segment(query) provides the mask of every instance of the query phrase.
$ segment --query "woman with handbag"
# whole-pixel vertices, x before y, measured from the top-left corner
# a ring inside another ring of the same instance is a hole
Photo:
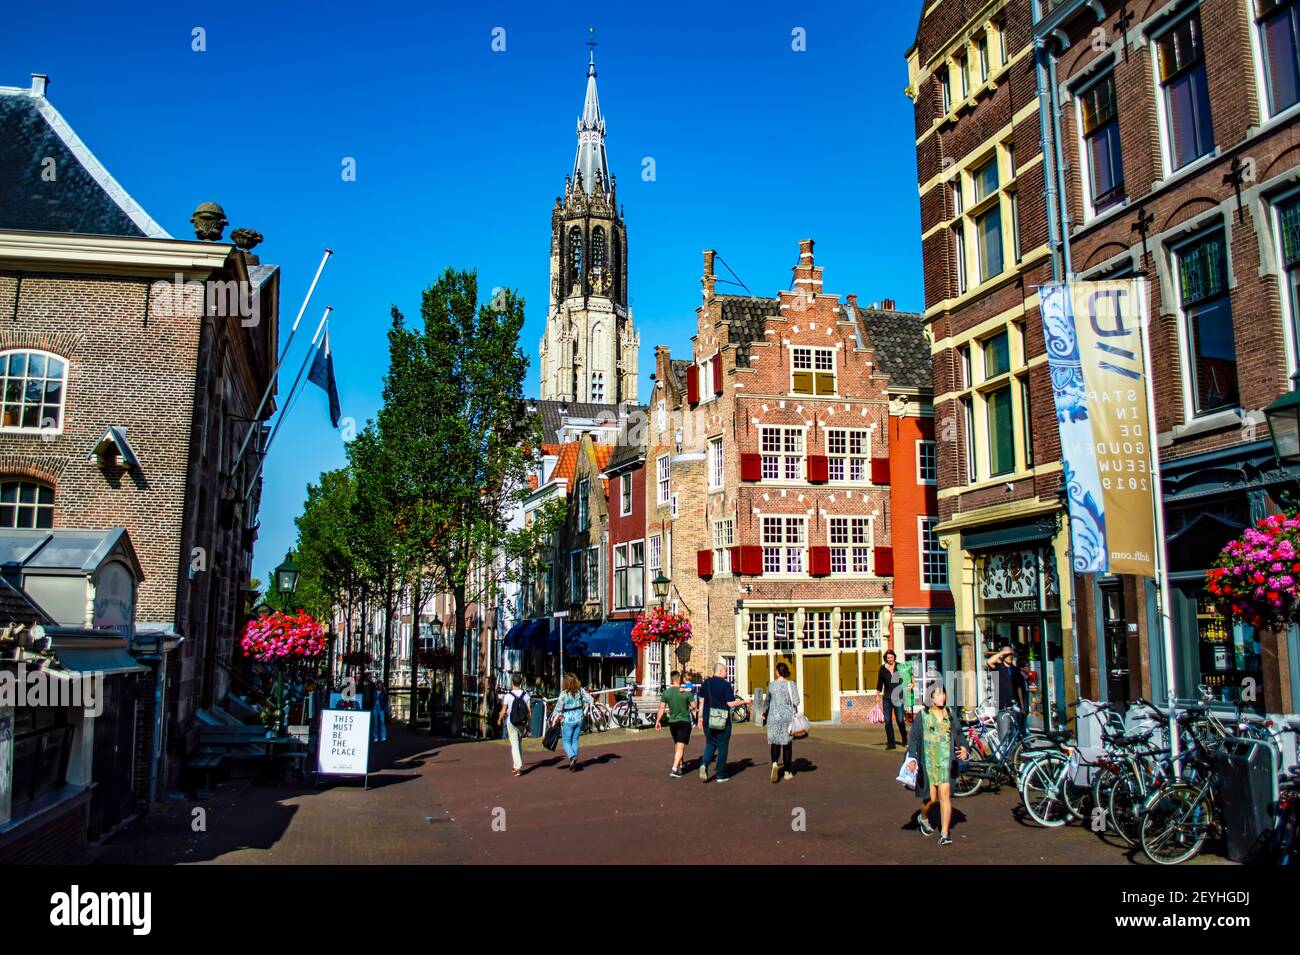
[[[909,737],[904,770],[915,770],[915,790],[922,802],[917,818],[918,828],[927,837],[934,833],[928,815],[937,802],[940,808],[941,835],[939,845],[948,845],[952,842],[949,833],[952,812],[951,781],[957,773],[957,761],[968,758],[968,750],[961,744],[960,725],[947,705],[946,688],[937,680],[929,689],[929,705],[914,717]]]
[[[772,763],[770,777],[772,783],[777,783],[783,773],[786,780],[793,779],[792,739],[808,736],[807,719],[798,710],[798,689],[796,683],[789,679],[789,668],[785,662],[779,662],[776,667],[777,676],[767,687],[764,715]]]
[[[570,672],[565,674],[562,690],[557,701],[553,723],[561,725],[563,746],[568,760],[568,769],[576,772],[579,743],[586,707],[592,703],[592,698],[583,687],[576,675]]]

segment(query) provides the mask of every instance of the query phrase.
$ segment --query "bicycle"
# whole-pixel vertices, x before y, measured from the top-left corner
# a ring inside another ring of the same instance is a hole
[[[1217,783],[1205,748],[1193,739],[1192,746],[1179,757],[1203,772],[1200,779],[1177,781],[1158,787],[1142,807],[1140,843],[1144,853],[1153,862],[1163,865],[1179,864],[1195,857],[1200,852],[1208,838],[1222,829],[1219,818]]]
[[[1018,785],[1027,761],[1048,750],[1051,744],[1046,735],[1023,732],[1015,721],[1011,721],[1010,732],[1004,737],[998,733],[993,715],[981,714],[966,722],[964,727],[970,759],[963,761],[953,785],[953,796],[962,798],[973,795],[983,789],[986,783],[996,788],[1002,785]]]
[[[621,727],[630,728],[642,725],[645,720],[637,703],[634,695],[637,687],[634,683],[618,691],[627,694],[625,698],[616,701],[611,708],[612,719]]]

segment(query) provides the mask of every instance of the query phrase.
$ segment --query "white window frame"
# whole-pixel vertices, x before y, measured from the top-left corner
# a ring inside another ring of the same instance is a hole
[[[570,551],[569,568],[570,583],[569,592],[569,601],[572,606],[582,603],[586,592],[586,563],[585,550],[581,548],[575,548]]]
[[[599,602],[600,596],[601,571],[600,548],[596,546],[591,546],[586,549],[586,593],[585,602],[590,603]]]
[[[711,539],[713,555],[713,571],[715,575],[730,574],[732,570],[731,559],[731,549],[735,544],[735,517],[730,516],[714,520],[711,524]]]
[[[697,364],[698,374],[697,384],[699,392],[700,404],[704,404],[714,400],[717,396],[714,389],[713,378],[714,356],[711,355]]]
[[[839,395],[838,354],[835,348],[811,345],[796,344],[790,346],[790,369],[789,394],[804,397],[831,397]],[[813,390],[809,392],[801,392],[795,391],[793,379],[797,371],[805,371],[813,374]],[[816,390],[816,377],[818,373],[830,373],[833,379],[833,389],[828,395],[817,395]],[[807,368],[796,367],[796,358],[800,352],[808,352],[809,364]],[[829,357],[830,368],[818,368],[818,360]]]
[[[871,484],[871,457],[872,453],[870,429],[832,427],[826,429],[825,447],[828,464],[828,481],[839,484]],[[844,448],[842,453],[832,452],[832,435],[843,435]],[[841,477],[835,477],[833,464],[838,461],[841,465]],[[852,453],[853,442],[855,438],[861,441],[857,454]],[[860,462],[860,477],[853,477],[854,464]]]
[[[1270,103],[1265,52],[1262,30],[1262,23],[1256,12],[1255,0],[1245,0],[1250,23],[1252,58],[1262,118],[1266,122],[1271,122],[1300,111],[1300,100],[1273,113]]]
[[[1080,158],[1080,181],[1081,197],[1086,221],[1090,221],[1098,215],[1092,192],[1092,156],[1088,147],[1084,128],[1083,97],[1092,87],[1116,73],[1116,64],[1113,63],[1072,91],[1074,107],[1077,154]],[[1127,191],[1124,196],[1106,207],[1102,212],[1107,212],[1127,204]],[[1119,119],[1117,114],[1114,121],[1118,124]],[[1118,86],[1115,94],[1118,101]],[[1121,151],[1121,166],[1123,158]]]
[[[923,515],[918,518],[918,556],[920,561],[918,579],[921,590],[949,590],[947,554],[943,547],[939,535],[934,530],[941,518]],[[931,568],[940,568],[942,572],[942,580],[925,580]],[[933,538],[935,545],[931,551],[926,549],[927,534]],[[932,557],[938,557],[938,564],[926,562]]]
[[[923,485],[938,485],[938,467],[937,442],[932,439],[917,439],[916,444],[917,483]],[[932,477],[926,477],[925,457],[922,452],[928,447],[932,464]]]
[[[1180,24],[1189,16],[1201,14],[1201,5],[1196,3],[1170,17],[1169,21],[1148,36],[1147,41],[1157,116],[1157,122],[1161,161],[1161,178],[1165,179],[1211,161],[1220,153],[1217,141],[1208,152],[1177,169],[1173,168],[1173,140],[1169,123],[1170,119],[1160,73],[1159,39]],[[1202,50],[1202,69],[1206,69],[1208,82],[1208,65],[1205,60],[1205,49],[1204,23],[1202,19],[1200,31]],[[1213,103],[1211,103],[1210,121],[1213,126]],[[1250,13],[1253,22],[1253,9]]]
[[[630,516],[633,512],[633,475],[629,472],[625,472],[619,476],[620,484],[620,515],[625,517]]]
[[[790,426],[784,425],[761,425],[759,439],[761,466],[760,477],[763,482],[797,482],[806,480],[807,427],[803,425]],[[780,434],[779,443],[781,451],[771,451],[764,448],[764,439],[768,432]],[[774,477],[767,476],[768,459],[774,459],[778,475]],[[797,450],[788,450],[788,436],[797,433]],[[797,476],[789,476],[791,461],[797,461]]]
[[[663,566],[662,561],[662,535],[652,535],[648,538],[647,569],[648,573],[653,573],[657,574],[662,571]]]
[[[807,610],[805,617],[805,636],[804,645],[806,650],[829,651],[834,648],[835,633],[833,616],[831,611],[826,609]]]
[[[613,547],[614,576],[613,602],[615,610],[641,609],[644,605],[645,573],[645,541],[641,540],[621,542]],[[639,588],[633,586],[632,573],[638,567],[641,571],[641,579]],[[641,548],[641,563],[633,563],[637,546]],[[621,600],[622,591],[626,591],[626,598]],[[620,585],[620,575],[626,581]]]
[[[26,426],[20,425],[0,426],[0,433],[58,435],[64,432],[66,417],[66,403],[71,377],[71,362],[68,358],[43,349],[16,347],[0,350],[0,359],[4,359],[6,369],[9,356],[16,354],[25,354],[29,364],[31,355],[39,355],[45,357],[47,370],[50,359],[58,361],[63,365],[63,375],[58,412],[59,419],[57,427],[48,427],[44,425],[45,418],[37,426]],[[18,401],[20,422],[23,410],[27,405],[25,385]],[[26,382],[28,377],[25,371],[22,381]],[[48,375],[44,375],[41,380],[48,381]],[[0,399],[4,399],[3,394],[0,389]],[[4,401],[0,400],[1,411]],[[0,378],[8,377],[0,373]]]
[[[709,454],[709,490],[719,490],[725,487],[725,463],[723,441],[723,437],[717,437],[709,440],[708,450]]]
[[[584,478],[577,481],[575,490],[577,507],[577,522],[579,531],[586,531],[591,527],[589,506],[590,486],[589,479]]]
[[[1268,201],[1279,291],[1282,304],[1284,351],[1288,376],[1300,371],[1300,303],[1292,293],[1289,271],[1283,259],[1285,248],[1282,233],[1281,207],[1294,200],[1300,200],[1300,189],[1293,189],[1270,197]],[[1295,268],[1300,269],[1300,263]]]
[[[808,515],[780,514],[764,514],[760,515],[761,544],[763,551],[763,575],[802,576],[807,575]],[[780,540],[769,543],[768,533],[769,521],[780,521]],[[792,542],[790,532],[793,527],[798,529],[797,539]]]
[[[771,629],[769,615],[765,612],[751,612],[749,618],[748,627],[746,633],[746,647],[751,652],[768,652],[771,647]]]
[[[662,507],[671,503],[671,459],[667,453],[656,458],[656,481],[657,493],[656,498],[658,506]]]
[[[867,576],[874,574],[874,519],[865,515],[836,515],[826,518],[826,539],[830,554],[830,568],[833,575]],[[839,524],[843,525],[843,541],[836,541],[836,531]],[[860,540],[855,540],[855,534],[861,528],[865,529]],[[837,555],[843,558],[841,564],[837,568]]]
[[[1231,309],[1231,292],[1233,285],[1234,266],[1231,253],[1231,223],[1216,215],[1196,227],[1190,235],[1168,246],[1167,254],[1177,319],[1177,335],[1183,403],[1183,423],[1233,412],[1241,407],[1241,376],[1238,372],[1238,402],[1236,406],[1226,406],[1198,414],[1196,407],[1195,384],[1192,372],[1193,352],[1187,313],[1184,305],[1180,272],[1180,260],[1184,250],[1197,244],[1208,235],[1217,232],[1222,233],[1225,261],[1227,286],[1225,292]],[[1235,333],[1237,317],[1234,311],[1232,318]],[[1239,369],[1241,356],[1237,355],[1237,364]]]

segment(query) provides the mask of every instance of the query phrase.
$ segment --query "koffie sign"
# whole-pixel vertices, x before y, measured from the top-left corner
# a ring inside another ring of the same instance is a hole
[[[368,774],[368,765],[371,713],[363,710],[323,710],[321,714],[321,725],[318,752],[318,774],[325,775],[364,776]]]
[[[1040,305],[1061,443],[1075,572],[1155,576],[1154,485],[1148,403],[1150,399],[1144,370],[1146,282],[1135,279],[1044,285],[1040,290]]]

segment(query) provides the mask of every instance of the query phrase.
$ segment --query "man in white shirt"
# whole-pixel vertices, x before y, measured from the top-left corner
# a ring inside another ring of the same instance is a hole
[[[499,720],[505,724],[510,744],[514,777],[522,776],[522,739],[529,734],[530,695],[522,687],[523,678],[519,673],[512,676],[512,689],[504,695],[501,709],[499,715]],[[524,718],[522,724],[515,721],[520,715]],[[516,707],[516,700],[520,701],[521,710]]]

